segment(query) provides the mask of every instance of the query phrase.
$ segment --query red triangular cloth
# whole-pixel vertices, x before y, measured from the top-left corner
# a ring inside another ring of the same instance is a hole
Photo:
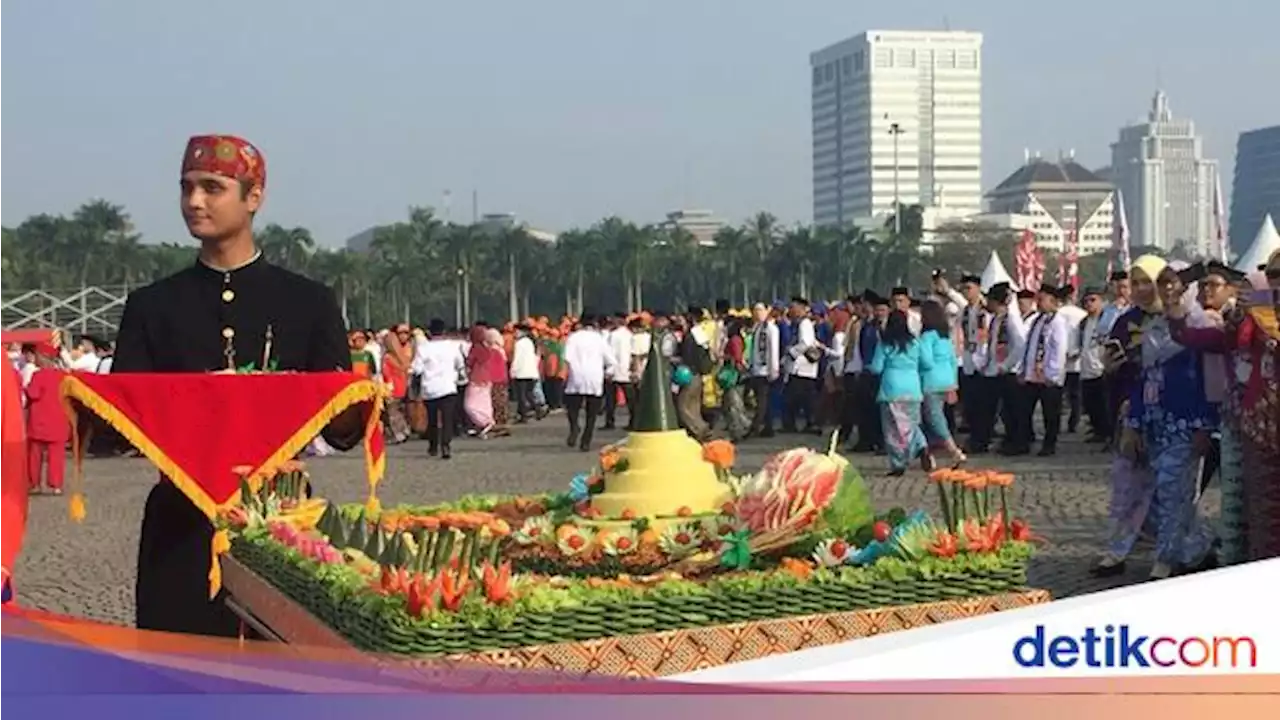
[[[243,465],[254,468],[250,480],[269,478],[305,448],[332,419],[352,406],[366,403],[371,406],[363,440],[371,501],[385,468],[384,441],[381,427],[382,391],[375,383],[349,372],[320,373],[210,374],[102,374],[74,373],[63,380],[61,394],[73,421],[79,408],[87,409],[111,425],[145,456],[213,522],[220,512],[239,503],[240,478],[232,469]],[[73,491],[72,514],[83,516],[83,500]],[[227,537],[221,533],[215,537],[214,556],[225,550]],[[220,584],[215,561],[210,584]]]

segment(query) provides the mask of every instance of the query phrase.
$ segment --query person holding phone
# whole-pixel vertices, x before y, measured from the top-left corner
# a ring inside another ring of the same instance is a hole
[[[1117,317],[1111,325],[1105,346],[1104,365],[1108,386],[1108,411],[1119,428],[1130,409],[1130,399],[1139,383],[1143,332],[1164,312],[1155,282],[1166,266],[1165,260],[1155,255],[1145,255],[1136,259],[1126,275],[1126,287],[1131,287],[1134,306]],[[1101,559],[1091,572],[1099,578],[1124,574],[1126,560],[1147,523],[1154,486],[1154,479],[1140,433],[1129,432],[1113,443],[1118,447],[1110,470],[1111,482],[1106,549]]]

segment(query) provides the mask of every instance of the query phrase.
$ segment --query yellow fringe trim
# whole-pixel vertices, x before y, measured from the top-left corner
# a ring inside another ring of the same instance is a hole
[[[238,505],[241,499],[238,487],[224,502],[217,502],[131,420],[95,391],[78,378],[68,375],[61,383],[60,392],[64,408],[75,427],[79,416],[73,400],[109,424],[155,465],[161,474],[182,491],[212,523],[220,512]],[[372,401],[374,406],[365,430],[366,469],[369,474],[370,498],[374,498],[374,491],[385,470],[385,457],[374,459],[368,443],[374,431],[380,430],[383,401],[377,386],[370,380],[362,379],[353,382],[334,395],[274,453],[248,476],[254,484],[272,476],[287,462],[292,460],[337,416],[354,405]],[[218,537],[215,533],[210,574],[211,593],[215,595],[221,584],[221,568],[218,559]],[[77,483],[72,495],[72,517],[75,518],[76,496],[80,495],[79,510],[84,511],[83,493],[79,491],[81,449],[77,440],[75,451],[77,461],[73,481]]]

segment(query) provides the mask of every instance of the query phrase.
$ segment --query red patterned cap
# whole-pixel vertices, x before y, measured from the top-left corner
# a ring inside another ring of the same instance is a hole
[[[261,188],[265,187],[266,168],[264,158],[257,148],[244,139],[228,135],[207,135],[190,137],[184,156],[181,172],[198,171],[213,173],[239,181],[247,180]]]

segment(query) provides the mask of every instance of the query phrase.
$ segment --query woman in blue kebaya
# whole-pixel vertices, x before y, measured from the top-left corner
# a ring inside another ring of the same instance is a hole
[[[927,445],[920,424],[920,414],[923,397],[921,374],[933,369],[932,357],[922,352],[921,341],[912,335],[906,314],[901,310],[890,313],[883,329],[868,371],[880,377],[880,387],[877,399],[881,409],[881,419],[890,466],[889,476],[903,476],[909,462],[926,451]]]
[[[922,456],[925,471],[931,471],[935,464],[931,449],[943,449],[948,453],[957,468],[968,459],[954,440],[946,416],[946,406],[955,402],[958,383],[957,350],[951,335],[951,324],[942,304],[932,299],[923,303],[920,310],[922,332],[920,338],[921,354],[932,359],[932,369],[922,371],[921,377],[923,397],[922,411],[923,429],[931,448]]]
[[[1215,409],[1206,399],[1202,355],[1173,341],[1167,318],[1161,315],[1148,324],[1141,337],[1141,368],[1129,398],[1129,409],[1120,450],[1132,458],[1145,453],[1155,480],[1151,507],[1156,527],[1156,562],[1151,571],[1151,579],[1164,579],[1176,570],[1191,571],[1213,564],[1212,534],[1198,516],[1195,502],[1199,460],[1210,448],[1210,435],[1218,423]],[[1163,304],[1181,303],[1184,288],[1175,271],[1167,267],[1157,275],[1156,284]]]

